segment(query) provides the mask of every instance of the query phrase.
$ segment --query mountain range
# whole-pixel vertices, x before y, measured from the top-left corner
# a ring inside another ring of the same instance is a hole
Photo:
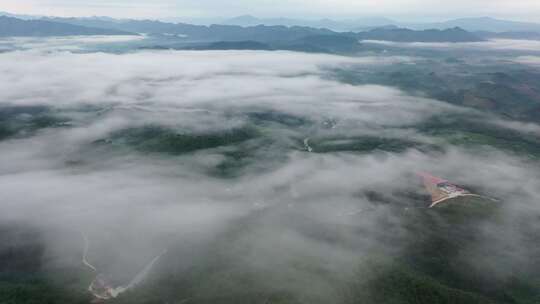
[[[4,16],[0,16],[0,37],[19,36],[32,36],[36,37],[43,36],[60,36],[83,35],[133,35],[135,34],[115,29],[95,28],[63,23],[44,20],[26,20]]]
[[[356,32],[369,30],[384,27],[382,28],[399,27],[417,30],[434,29],[445,29],[458,27],[471,32],[483,31],[484,32],[540,32],[540,23],[514,21],[498,19],[489,17],[478,17],[451,19],[446,21],[425,23],[415,22],[404,22],[377,16],[353,18],[340,20],[327,18],[323,19],[299,19],[279,17],[275,18],[260,18],[250,15],[244,15],[226,19],[201,19],[201,22],[179,22],[192,24],[205,25],[217,24],[222,25],[235,25],[245,27],[249,27],[259,25],[273,26],[278,25],[291,27],[296,26],[319,28],[325,28],[333,31],[344,32]],[[81,25],[89,26],[93,25],[99,27],[100,22],[106,21],[113,22],[125,22],[129,20],[121,20],[108,17],[80,17],[78,18],[59,18],[64,20],[71,19],[68,23],[85,22]],[[6,12],[0,12],[0,16],[7,16],[25,20],[40,19],[59,19],[50,17],[32,15],[14,14]],[[175,18],[169,18],[167,22],[161,19],[164,23],[177,23],[183,19]]]
[[[249,15],[243,15],[220,22],[220,24],[229,25],[249,26],[264,25],[274,25],[297,26],[305,26],[317,28],[326,28],[335,31],[356,31],[396,24],[396,22],[390,19],[382,17],[367,17],[355,19],[341,20],[324,19],[312,20],[308,20],[285,18],[259,18]]]
[[[382,17],[368,17],[355,19],[341,20],[322,19],[318,20],[288,19],[290,18],[259,18],[249,15],[244,15],[222,21],[220,24],[245,26],[268,25],[305,26],[320,28],[327,28],[336,31],[363,31],[383,27],[399,27],[417,30],[436,29],[445,29],[458,27],[471,32],[481,31],[498,32],[540,32],[540,24],[536,23],[504,20],[487,17],[453,19],[448,21],[427,23],[413,23],[401,22]]]
[[[76,35],[113,35],[139,33],[151,35],[172,35],[185,38],[192,42],[250,41],[283,45],[292,43],[302,45],[316,41],[316,47],[321,42],[325,48],[329,46],[327,42],[332,41],[342,47],[348,43],[347,49],[350,49],[350,43],[356,44],[358,40],[387,40],[405,42],[460,42],[481,41],[482,39],[473,34],[457,28],[442,30],[432,30],[416,31],[391,27],[379,28],[363,32],[336,32],[328,29],[303,26],[265,25],[248,26],[228,25],[213,25],[207,26],[182,23],[170,23],[152,20],[121,20],[109,18],[45,18],[30,20],[25,20],[9,17],[1,17],[0,22],[1,27],[0,36],[53,36]],[[306,40],[306,36],[311,38]]]
[[[202,43],[215,48],[229,48],[234,47],[264,49],[307,49],[313,51],[327,50],[354,51],[359,40],[380,40],[400,42],[474,42],[497,38],[504,39],[540,39],[540,24],[499,20],[490,18],[478,18],[458,19],[441,23],[425,24],[411,24],[406,28],[393,25],[381,25],[393,21],[385,18],[359,19],[340,23],[327,19],[305,22],[306,26],[299,26],[301,20],[283,18],[269,19],[260,19],[248,15],[230,19],[223,24],[201,25],[182,23],[173,23],[154,20],[117,19],[106,17],[67,18],[63,17],[37,17],[33,19],[26,15],[16,18],[0,12],[0,36],[57,36],[80,35],[172,35],[192,43]],[[339,28],[343,30],[348,26],[359,26],[361,23],[365,26],[362,30],[348,31],[331,30],[327,28]],[[370,24],[379,26],[369,27]],[[491,30],[485,30],[491,26]]]
[[[482,40],[480,37],[470,32],[464,30],[458,27],[452,28],[441,30],[437,29],[419,30],[414,30],[402,28],[388,29],[382,28],[374,29],[369,31],[356,33],[356,37],[360,40],[379,40],[399,42],[477,42]]]
[[[266,26],[262,25],[246,27],[229,25],[213,25],[207,26],[182,23],[170,23],[153,20],[109,20],[95,19],[67,18],[49,18],[45,20],[87,27],[92,27],[137,33],[152,34],[150,35],[162,34],[186,36],[191,40],[204,41],[236,41],[249,40],[269,42],[276,41],[289,41],[312,35],[331,34],[335,34],[332,30],[295,26],[289,27],[281,25],[277,26]]]
[[[509,32],[540,32],[540,24],[536,23],[512,21],[498,19],[487,17],[483,17],[479,18],[464,18],[451,20],[443,22],[429,23],[400,24],[400,26],[418,30],[427,29],[444,29],[448,28],[459,27],[468,31]]]

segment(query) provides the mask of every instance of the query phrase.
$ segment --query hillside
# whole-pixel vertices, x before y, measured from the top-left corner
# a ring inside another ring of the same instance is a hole
[[[540,32],[529,32],[531,31],[525,32],[517,31],[501,32],[497,33],[495,32],[483,31],[479,31],[474,33],[476,35],[486,39],[504,39],[527,40],[540,40]]]
[[[328,29],[303,26],[285,26],[289,23],[284,22],[285,25],[260,25],[249,26],[227,25],[214,25],[206,26],[181,23],[171,23],[148,20],[110,20],[79,18],[55,18],[50,20],[82,26],[95,27],[147,34],[170,34],[187,36],[187,40],[220,41],[254,41],[266,43],[277,42],[299,42],[307,37],[348,37],[372,40],[382,40],[406,42],[460,42],[483,41],[479,37],[460,28],[454,28],[442,30],[427,30],[419,31],[389,27],[377,28],[369,31],[356,33],[350,32],[339,33]],[[259,20],[246,16],[242,19],[248,19],[252,22],[247,24],[256,24]],[[342,41],[348,38],[333,38]]]
[[[170,23],[152,20],[118,20],[112,21],[92,19],[68,18],[47,19],[81,26],[88,26],[132,32],[150,34],[167,34],[184,35],[191,39],[214,41],[244,41],[249,40],[261,42],[295,40],[309,35],[328,34],[334,33],[326,29],[319,29],[307,27],[266,26],[262,25],[257,26],[245,27],[229,25],[214,25],[206,26],[181,23]]]
[[[23,20],[15,18],[3,16],[0,16],[0,36],[6,37],[11,36],[37,36],[41,37],[46,36],[61,36],[84,35],[134,35],[128,32],[119,30],[87,27],[43,20]]]
[[[460,28],[456,27],[451,29],[439,30],[434,30],[436,29],[417,31],[403,28],[395,29],[383,29],[385,28],[376,29],[366,32],[362,32],[358,33],[357,37],[362,40],[380,40],[400,42],[476,42],[484,40],[477,36]]]

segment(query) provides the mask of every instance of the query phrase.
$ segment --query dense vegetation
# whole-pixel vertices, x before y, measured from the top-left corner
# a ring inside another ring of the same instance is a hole
[[[20,136],[29,136],[41,129],[66,126],[70,120],[65,117],[60,116],[51,109],[43,106],[5,106],[0,108],[0,140]]]
[[[136,35],[125,31],[111,29],[95,28],[75,25],[43,20],[23,20],[15,18],[3,16],[0,16],[0,37],[25,36],[35,37],[58,36],[89,35]]]
[[[344,272],[334,272],[324,257],[295,257],[289,269],[275,268],[264,265],[251,264],[248,257],[243,255],[251,250],[243,240],[248,231],[256,231],[261,217],[279,217],[283,224],[299,226],[305,232],[339,246],[352,233],[360,237],[362,233],[356,226],[335,226],[277,209],[269,209],[252,215],[234,224],[217,236],[212,244],[178,244],[172,248],[145,284],[110,303],[150,303],[163,302],[196,303],[324,303],[330,300],[336,303],[507,303],[535,303],[540,297],[534,277],[538,269],[520,269],[518,265],[513,276],[499,276],[490,263],[504,261],[510,265],[520,262],[505,253],[476,252],[478,263],[469,265],[470,259],[463,259],[463,254],[472,254],[471,246],[491,236],[480,228],[484,225],[502,225],[505,220],[498,215],[499,203],[475,198],[434,209],[418,209],[396,210],[405,221],[406,234],[395,234],[391,225],[384,237],[394,245],[407,244],[404,252],[396,256],[388,252],[359,256],[357,262]],[[84,285],[88,279],[88,272],[82,267],[48,270],[43,267],[44,250],[39,233],[31,229],[16,226],[2,229],[1,235],[5,242],[0,251],[0,302],[5,303],[88,303],[89,295],[84,293]],[[193,255],[198,257],[187,265],[175,257]],[[295,277],[297,272],[303,273],[309,277]],[[369,212],[359,217],[373,215]]]

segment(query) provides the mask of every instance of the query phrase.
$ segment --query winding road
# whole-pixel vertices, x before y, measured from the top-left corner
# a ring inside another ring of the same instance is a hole
[[[96,299],[107,300],[117,297],[124,292],[134,288],[144,281],[154,266],[158,261],[167,251],[167,249],[163,250],[160,254],[153,258],[130,282],[126,286],[112,287],[101,273],[98,272],[97,268],[88,261],[87,257],[90,245],[88,237],[83,232],[82,234],[84,241],[84,249],[82,257],[82,263],[94,273],[96,273],[95,277],[89,285],[88,290]]]
[[[96,272],[97,272],[97,270],[93,265],[88,262],[87,257],[89,246],[89,241],[87,236],[83,233],[82,234],[84,241],[84,250],[82,258],[82,263],[93,271]]]

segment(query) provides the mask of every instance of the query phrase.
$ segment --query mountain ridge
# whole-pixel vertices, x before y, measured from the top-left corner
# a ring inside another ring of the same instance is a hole
[[[540,32],[540,24],[536,23],[504,20],[488,17],[478,17],[474,18],[461,18],[449,20],[443,22],[427,23],[404,24],[405,27],[419,30],[426,29],[442,29],[446,28],[459,27],[469,31],[509,32],[513,32],[517,31],[524,32]]]
[[[26,20],[4,16],[0,16],[0,37],[35,37],[58,36],[92,35],[136,35],[136,34],[129,32],[111,29],[107,29],[88,27],[64,23],[42,20]]]

